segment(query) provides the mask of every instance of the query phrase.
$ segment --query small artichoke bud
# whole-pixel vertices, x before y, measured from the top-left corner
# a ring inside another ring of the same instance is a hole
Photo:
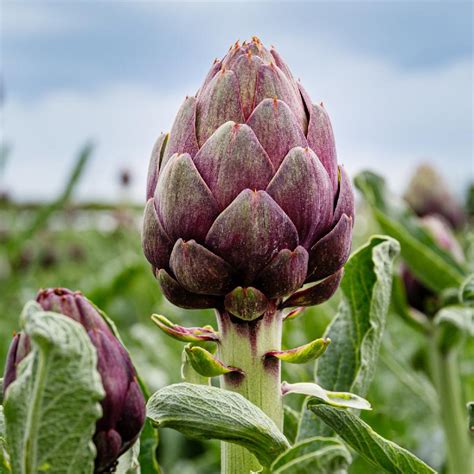
[[[265,48],[257,37],[248,42],[236,43],[222,59],[215,62],[195,96],[187,97],[177,114],[169,135],[159,137],[152,152],[147,183],[147,197],[142,236],[143,251],[159,281],[164,295],[173,303],[184,308],[211,308],[224,309],[237,318],[250,322],[286,301],[286,306],[319,304],[332,295],[339,285],[341,270],[350,253],[354,215],[354,199],[351,183],[342,167],[338,166],[334,136],[328,113],[322,105],[314,104],[276,50]],[[306,283],[319,282],[318,287],[292,299],[292,295]]]
[[[416,278],[405,263],[401,264],[401,275],[404,286],[408,304],[417,310],[429,315],[433,315],[438,308],[439,302],[439,296],[435,294],[432,290],[428,288]],[[430,215],[421,219],[423,226],[429,231],[436,242],[440,247],[452,254],[455,260],[461,263],[464,259],[462,249],[453,234],[447,222],[440,217]]]
[[[416,169],[404,195],[405,199],[419,217],[423,217],[429,215],[437,215],[442,217],[450,224],[452,228],[457,229],[463,225],[466,219],[463,209],[450,192],[446,184],[433,167],[427,164],[422,164]]]
[[[95,473],[108,472],[115,464],[120,455],[130,448],[138,437],[145,421],[145,400],[139,385],[134,367],[126,350],[112,332],[108,325],[94,305],[89,302],[80,292],[73,292],[67,289],[58,288],[42,290],[38,293],[36,300],[45,311],[52,311],[74,319],[84,327],[92,343],[96,349],[98,358],[97,367],[106,394],[101,403],[103,412],[102,418],[97,421],[93,440],[97,450],[95,465]],[[18,333],[14,337],[9,350],[4,379],[4,392],[16,377],[16,368],[30,350],[29,337],[22,333]]]

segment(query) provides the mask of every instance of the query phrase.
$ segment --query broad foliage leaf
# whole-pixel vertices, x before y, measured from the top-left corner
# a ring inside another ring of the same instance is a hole
[[[300,412],[295,410],[288,405],[284,405],[284,434],[290,443],[293,443],[296,438],[298,426],[299,422]]]
[[[409,473],[418,474],[424,474],[435,473],[435,471],[415,456],[405,449],[390,441],[385,439],[373,431],[372,428],[358,417],[347,410],[335,408],[327,405],[310,403],[309,408],[337,433],[345,442],[365,459],[385,472],[396,474],[405,474]]]
[[[0,474],[2,474],[10,472],[10,462],[8,453],[7,448],[6,437],[5,424],[3,408],[0,404]]]
[[[272,474],[331,474],[344,473],[352,461],[351,456],[347,448],[342,442],[335,438],[314,437],[296,444],[277,458],[271,467]]]
[[[354,253],[346,264],[344,277],[341,283],[343,297],[337,314],[327,329],[325,336],[330,338],[332,342],[330,347],[317,363],[315,376],[319,384],[327,390],[351,392],[364,397],[373,378],[378,356],[379,348],[389,304],[392,284],[392,272],[393,262],[399,251],[399,243],[387,236],[373,236],[369,242]],[[330,435],[331,431],[315,418],[314,414],[308,410],[304,409],[298,433],[299,440],[318,435]]]
[[[435,316],[434,321],[438,326],[443,325],[450,325],[456,328],[461,332],[472,337],[474,336],[474,309],[461,306],[452,305],[441,309]]]
[[[462,303],[468,306],[474,306],[474,274],[470,274],[464,281],[460,287],[459,298]]]
[[[147,405],[147,415],[156,426],[173,428],[187,436],[198,439],[217,439],[237,444],[246,448],[254,454],[262,465],[269,466],[275,458],[289,448],[289,444],[287,440],[274,423],[266,414],[239,394],[211,386],[198,385],[186,383],[180,383],[168,386],[156,392],[150,399]]]
[[[4,402],[7,437],[13,472],[20,474],[39,472],[58,473],[90,474],[93,469],[96,451],[92,441],[96,421],[101,415],[100,401],[104,395],[101,380],[96,368],[97,360],[96,351],[82,326],[71,319],[51,312],[44,312],[37,303],[30,302],[25,307],[22,317],[23,330],[31,339],[32,351],[18,366],[17,379],[8,387]]]
[[[458,343],[466,337],[474,337],[474,308],[456,305],[447,306],[438,311],[435,316],[434,321],[437,327],[437,344],[441,351],[446,353],[452,348],[458,345]]]
[[[140,448],[140,442],[139,440],[119,458],[118,463],[114,472],[117,474],[139,474],[142,472],[139,460]],[[144,469],[143,473],[154,472],[152,471],[145,471]]]
[[[422,225],[405,203],[396,197],[388,194],[384,180],[380,177],[370,172],[364,172],[355,177],[355,183],[366,199],[370,206],[374,217],[384,232],[395,238],[400,242],[402,256],[416,277],[428,287],[437,292],[451,287],[458,288],[461,284],[465,275],[465,270],[453,257],[448,251],[439,247],[430,233]]]

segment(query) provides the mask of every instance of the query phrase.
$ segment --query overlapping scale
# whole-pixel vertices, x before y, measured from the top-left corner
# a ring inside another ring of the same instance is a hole
[[[244,189],[265,189],[271,179],[274,172],[272,164],[251,128],[247,125],[228,122],[219,127],[200,150],[194,159],[196,167],[207,184],[222,209],[228,206],[237,195]]]
[[[205,245],[232,265],[245,285],[252,281],[263,267],[281,250],[286,248],[292,250],[298,245],[298,235],[295,226],[274,200],[264,191],[256,191],[244,190],[216,219],[209,231],[205,241]]]

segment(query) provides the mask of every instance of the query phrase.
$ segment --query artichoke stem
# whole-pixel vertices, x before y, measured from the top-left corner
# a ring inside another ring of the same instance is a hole
[[[219,357],[225,365],[240,368],[242,373],[234,372],[221,376],[221,387],[241,394],[270,417],[282,431],[283,425],[283,410],[281,388],[281,376],[280,361],[276,358],[264,358],[267,352],[281,350],[281,339],[283,314],[274,307],[257,320],[251,321],[245,321],[237,319],[225,312],[217,312],[217,318],[220,332],[222,336],[219,346]],[[260,465],[254,456],[247,450],[237,445],[223,442],[221,450],[221,474],[247,474],[253,471],[259,471]]]
[[[430,357],[433,379],[439,396],[441,411],[441,420],[443,425],[447,450],[447,458],[448,474],[472,474],[472,463],[466,419],[465,405],[460,384],[461,380],[459,369],[458,352],[457,348],[452,348],[446,352],[442,351],[435,341],[431,341],[431,350]]]

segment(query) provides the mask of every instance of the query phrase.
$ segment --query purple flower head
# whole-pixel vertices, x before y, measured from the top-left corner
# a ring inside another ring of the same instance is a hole
[[[145,256],[151,264],[165,295],[173,303],[184,308],[242,308],[242,298],[249,294],[255,307],[261,310],[290,296],[305,283],[326,279],[339,272],[349,256],[354,216],[354,200],[351,184],[343,168],[338,166],[333,132],[329,117],[323,106],[314,104],[299,82],[294,79],[287,65],[273,48],[267,50],[256,37],[249,42],[234,44],[222,60],[216,60],[196,95],[186,98],[177,115],[169,135],[161,135],[154,146],[149,168],[146,205],[142,238]],[[308,305],[321,301],[321,295],[313,289],[314,298],[306,298]],[[234,292],[239,287],[254,290]],[[239,302],[232,299],[238,294]]]

